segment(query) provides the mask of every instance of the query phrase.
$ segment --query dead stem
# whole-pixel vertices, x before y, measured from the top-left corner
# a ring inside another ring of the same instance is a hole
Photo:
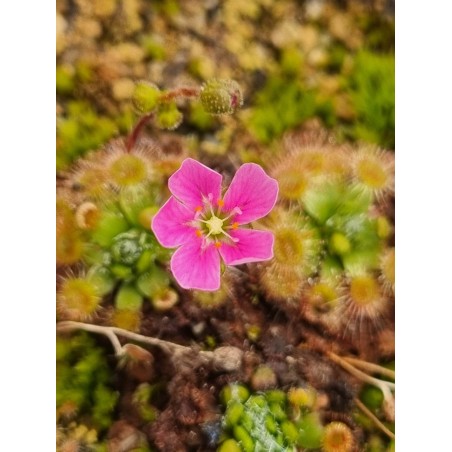
[[[373,373],[377,373],[385,376],[389,378],[395,379],[395,372],[392,370],[379,365],[351,357],[343,357],[344,360],[356,367],[360,367],[361,369],[366,370]]]
[[[362,410],[364,414],[370,418],[380,430],[386,434],[389,438],[394,439],[395,439],[395,437],[394,433],[387,428],[362,402],[358,399],[354,397],[354,401],[357,406]]]
[[[112,330],[101,326],[83,323],[68,321],[65,321],[57,323],[57,331],[71,330],[76,329],[82,329],[86,331],[94,333],[101,334],[105,336],[110,340],[115,351],[115,355],[118,357],[123,354],[123,349],[117,337]]]
[[[394,398],[392,394],[391,390],[395,390],[395,383],[389,382],[375,378],[361,371],[348,362],[343,358],[335,354],[336,353],[329,352],[328,355],[331,360],[338,364],[346,370],[352,375],[356,378],[364,382],[372,385],[378,387],[382,391],[384,399],[384,406],[386,413],[389,418],[393,418],[394,404]]]
[[[357,369],[343,358],[335,354],[336,353],[329,352],[328,355],[331,359],[357,378],[365,382],[373,385],[379,387],[383,392],[382,385],[387,389],[395,390],[395,383],[385,381],[385,380],[378,379],[367,374],[358,369]]]
[[[124,353],[123,347],[121,345],[117,336],[120,336],[138,342],[158,347],[169,355],[174,362],[185,357],[191,357],[197,353],[198,361],[192,364],[211,364],[218,370],[222,370],[228,372],[237,370],[241,367],[242,350],[230,346],[224,347],[220,347],[213,351],[197,351],[193,348],[152,337],[148,337],[119,328],[115,327],[94,325],[80,322],[70,321],[57,322],[57,331],[83,330],[94,333],[101,334],[109,338],[113,346],[117,357],[121,357]]]

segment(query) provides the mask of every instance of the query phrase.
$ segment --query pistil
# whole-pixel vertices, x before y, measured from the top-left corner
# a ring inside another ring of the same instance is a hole
[[[242,213],[241,209],[237,207],[231,210],[227,216],[221,219],[221,209],[225,203],[221,198],[217,202],[218,210],[216,214],[214,212],[211,200],[212,197],[210,193],[209,196],[203,199],[204,209],[201,210],[198,206],[195,210],[195,218],[193,222],[193,226],[200,227],[200,223],[204,224],[206,228],[203,233],[202,229],[197,229],[196,233],[198,237],[202,237],[206,240],[213,235],[215,244],[218,249],[221,245],[221,235],[223,235],[233,242],[238,242],[238,239],[233,237],[226,231],[232,229],[237,229],[239,223],[235,222],[230,226],[228,219],[229,220],[236,215],[240,215]],[[208,234],[204,235],[206,231]]]

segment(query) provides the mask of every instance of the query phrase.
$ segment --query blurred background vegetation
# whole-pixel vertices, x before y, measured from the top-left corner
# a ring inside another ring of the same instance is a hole
[[[388,1],[260,0],[241,1],[113,0],[57,0],[57,170],[64,170],[77,158],[105,143],[111,137],[127,133],[136,119],[131,100],[135,82],[144,79],[166,89],[182,86],[198,86],[211,77],[237,79],[244,92],[245,106],[235,119],[213,119],[196,103],[183,107],[184,124],[176,133],[191,133],[199,149],[211,153],[224,153],[243,148],[245,136],[257,146],[277,144],[284,132],[302,126],[317,124],[334,131],[338,140],[367,141],[388,149],[394,149],[394,25],[392,5]]]

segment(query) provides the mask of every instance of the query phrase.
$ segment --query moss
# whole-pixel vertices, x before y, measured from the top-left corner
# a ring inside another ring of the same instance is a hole
[[[272,77],[267,82],[263,89],[257,93],[255,100],[255,104],[248,122],[251,130],[258,139],[264,143],[269,143],[274,139],[278,138],[286,131],[294,127],[303,123],[308,118],[315,116],[316,110],[316,101],[315,94],[311,91],[304,88],[298,81],[294,80],[276,77]]]
[[[80,101],[73,101],[68,103],[68,108],[65,116],[58,118],[57,123],[57,153],[56,162],[58,171],[64,170],[68,168],[70,164],[90,150],[94,150],[98,148],[116,134],[117,128],[113,120],[105,116],[98,115],[86,102]]]
[[[57,93],[63,95],[72,93],[75,85],[73,72],[69,66],[58,65],[56,69],[56,89]]]
[[[107,363],[104,350],[96,345],[94,339],[87,334],[81,333],[68,338],[57,337],[57,369],[56,392],[57,418],[64,423],[68,406],[72,404],[72,412],[76,418],[83,418],[85,423],[95,428],[98,432],[102,432],[110,426],[118,397],[118,393],[113,388],[113,373]]]
[[[371,53],[367,51],[362,51],[357,54],[354,63],[354,68],[349,80],[349,91],[357,117],[356,122],[351,131],[355,138],[380,145],[394,150],[395,142],[395,64],[394,55],[380,55]]]

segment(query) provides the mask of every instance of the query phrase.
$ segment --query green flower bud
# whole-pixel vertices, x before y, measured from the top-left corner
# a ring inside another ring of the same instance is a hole
[[[156,116],[155,122],[158,127],[171,130],[175,129],[179,126],[182,121],[183,117],[182,113],[179,111],[175,102],[168,102],[170,103],[161,104],[158,109]]]
[[[211,79],[205,83],[201,90],[200,99],[205,110],[209,113],[217,115],[234,113],[237,109],[241,107],[243,103],[243,98],[240,87],[236,81],[228,79]]]
[[[136,84],[132,99],[135,106],[141,113],[147,113],[153,110],[157,106],[159,98],[161,93],[159,89],[154,85],[145,81],[141,81]]]

